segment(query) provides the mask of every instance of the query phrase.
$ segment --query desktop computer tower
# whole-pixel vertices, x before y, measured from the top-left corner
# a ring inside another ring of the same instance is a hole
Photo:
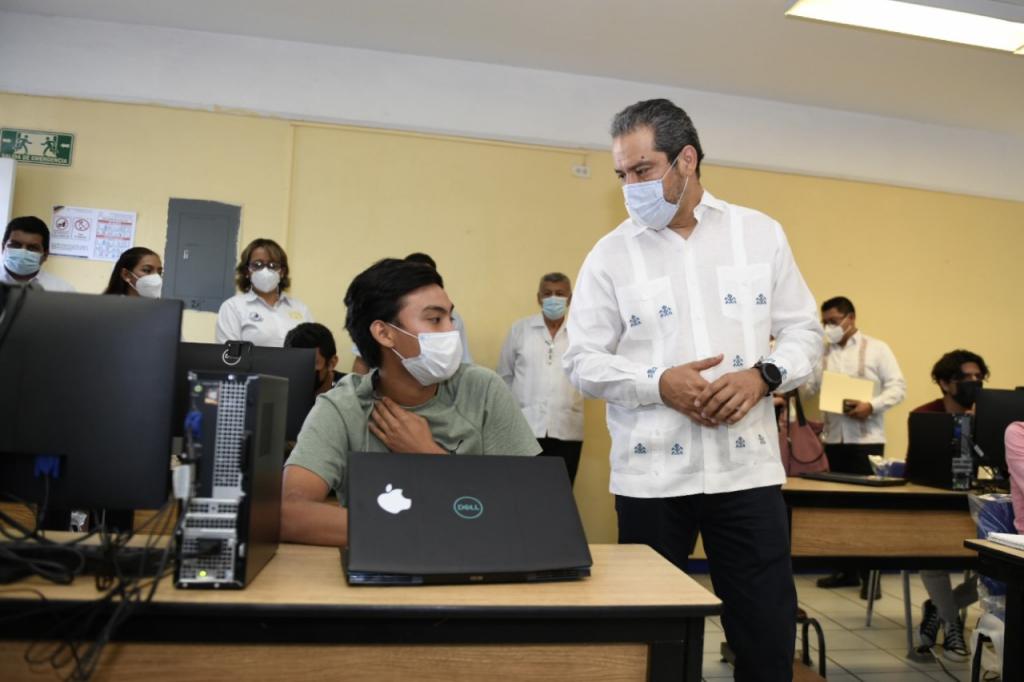
[[[176,586],[180,588],[244,588],[275,554],[279,540],[282,469],[285,443],[288,383],[286,379],[267,375],[221,372],[188,372],[188,421],[193,443],[192,451],[197,457],[191,497],[184,503],[177,538]]]

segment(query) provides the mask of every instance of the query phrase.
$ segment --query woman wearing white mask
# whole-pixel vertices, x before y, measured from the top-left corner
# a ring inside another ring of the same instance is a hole
[[[342,546],[347,545],[347,461],[349,452],[394,452],[433,455],[461,454],[536,455],[541,451],[530,427],[504,381],[490,369],[460,362],[462,353],[460,337],[452,322],[453,305],[443,288],[442,278],[434,269],[396,259],[383,259],[353,279],[346,295],[346,328],[371,370],[368,374],[348,374],[330,391],[318,397],[284,469],[281,539],[289,542]],[[335,490],[342,506],[325,501],[329,491]]]
[[[159,255],[150,249],[143,247],[133,247],[123,252],[114,266],[107,286],[102,294],[113,295],[140,296],[147,298],[160,298],[162,289],[162,263]]]
[[[314,321],[305,304],[285,294],[291,283],[287,256],[282,248],[273,240],[260,238],[253,241],[243,250],[236,268],[236,285],[241,293],[224,302],[220,307],[216,328],[216,342],[221,343],[229,341],[248,341],[258,346],[283,347],[285,337],[290,330],[301,323]]]

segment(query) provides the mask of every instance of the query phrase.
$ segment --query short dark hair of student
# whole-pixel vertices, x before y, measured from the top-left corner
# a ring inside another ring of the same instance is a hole
[[[931,373],[932,379],[937,383],[941,381],[949,382],[962,378],[961,368],[964,363],[976,363],[980,368],[983,381],[989,377],[989,369],[981,356],[965,349],[957,349],[943,355],[935,364]]]
[[[542,277],[539,284],[539,288],[543,288],[544,282],[557,283],[565,282],[571,286],[571,281],[569,277],[563,273],[559,272],[552,272],[544,275]]]
[[[653,99],[638,102],[627,107],[615,115],[611,127],[611,138],[617,138],[644,127],[650,128],[654,135],[654,149],[666,153],[670,163],[676,159],[685,146],[693,146],[697,153],[696,175],[700,178],[700,168],[704,155],[697,131],[691,119],[685,111],[667,99]]]
[[[263,248],[268,251],[270,257],[281,265],[282,269],[281,277],[279,286],[281,291],[287,290],[290,286],[290,271],[286,254],[283,248],[272,239],[262,238],[256,238],[241,253],[236,270],[235,283],[240,292],[248,292],[251,288],[250,273],[248,267],[252,252],[259,248]]]
[[[408,262],[424,264],[436,270],[437,268],[436,263],[432,257],[425,253],[419,252],[415,252],[406,256],[404,260]]]
[[[288,332],[284,341],[284,348],[316,348],[324,358],[328,361],[338,353],[333,335],[325,325],[313,322],[299,324]]]
[[[45,222],[41,219],[35,216],[21,216],[13,219],[6,225],[2,244],[6,245],[11,233],[15,230],[42,236],[44,252],[48,253],[50,244],[50,233]]]
[[[827,299],[821,306],[821,313],[834,308],[844,316],[857,313],[856,312],[854,305],[850,299],[842,296]]]
[[[425,286],[436,285],[444,288],[443,280],[436,270],[414,262],[396,259],[382,259],[355,277],[347,290],[344,301],[347,309],[345,327],[367,365],[372,368],[379,367],[381,362],[381,348],[373,338],[369,328],[377,320],[395,324],[403,304],[403,298],[408,294]]]
[[[126,269],[130,271],[136,267],[143,257],[150,255],[155,256],[159,255],[146,247],[133,247],[123,252],[115,264],[106,288],[102,293],[109,295],[127,295],[131,286],[121,276],[121,270]]]

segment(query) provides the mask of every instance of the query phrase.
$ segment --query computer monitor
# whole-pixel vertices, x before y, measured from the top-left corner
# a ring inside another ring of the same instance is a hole
[[[179,375],[176,382],[175,401],[175,435],[183,435],[183,427],[187,401],[187,372],[192,371],[231,371],[249,374],[261,374],[282,377],[288,380],[288,406],[285,438],[290,441],[296,440],[305,418],[312,407],[315,396],[316,380],[315,374],[316,350],[307,348],[279,348],[255,346],[247,342],[229,342],[225,344],[207,344],[182,342],[179,348]]]
[[[181,301],[50,292],[31,288],[0,285],[0,494],[55,507],[74,508],[154,509],[163,506],[169,497],[172,403],[182,311]],[[60,470],[47,478],[35,469],[56,457]]]
[[[994,467],[999,478],[1006,478],[1005,443],[1004,437],[1006,429],[1013,421],[1024,421],[1024,390],[983,389],[978,392],[975,408],[974,443],[982,456],[981,465]]]

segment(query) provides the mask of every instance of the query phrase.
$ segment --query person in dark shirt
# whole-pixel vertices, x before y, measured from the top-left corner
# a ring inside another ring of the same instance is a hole
[[[319,395],[331,389],[345,374],[335,370],[338,360],[335,341],[331,332],[327,327],[319,323],[307,322],[298,325],[288,332],[284,341],[284,348],[312,348],[316,350],[315,381],[315,394]]]
[[[943,631],[942,655],[947,659],[960,662],[968,659],[970,651],[963,634],[963,624],[959,615],[961,609],[978,600],[976,575],[953,590],[949,570],[921,570],[920,575],[929,597],[923,606],[922,621],[919,628],[922,645],[930,648],[936,644],[940,627]],[[944,354],[932,368],[932,378],[942,391],[942,397],[918,407],[913,412],[960,414],[973,412],[976,395],[989,375],[989,369],[981,356],[965,349],[958,349]]]

